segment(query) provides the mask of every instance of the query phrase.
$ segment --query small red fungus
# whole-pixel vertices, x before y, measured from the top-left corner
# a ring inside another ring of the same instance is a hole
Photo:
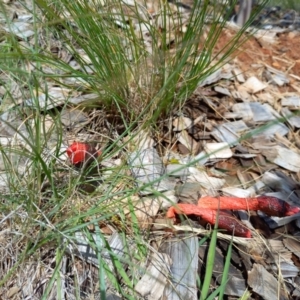
[[[88,165],[92,163],[93,161],[98,159],[101,154],[101,151],[97,151],[94,147],[88,144],[79,142],[75,142],[70,145],[66,151],[69,158],[72,164],[77,167],[81,167],[84,165]]]

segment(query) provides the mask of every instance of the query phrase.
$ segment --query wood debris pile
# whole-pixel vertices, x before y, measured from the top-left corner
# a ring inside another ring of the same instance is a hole
[[[208,87],[206,85],[199,87],[188,101],[180,114],[172,118],[172,127],[165,136],[172,137],[162,142],[164,148],[173,148],[164,158],[167,163],[166,171],[180,179],[178,198],[180,203],[195,203],[200,195],[224,195],[240,197],[249,197],[261,195],[275,196],[299,207],[300,185],[300,173],[299,106],[300,94],[299,59],[295,59],[296,48],[300,45],[299,33],[293,33],[275,35],[272,44],[267,46],[257,38],[250,39],[239,56],[216,75],[216,81]],[[245,248],[236,249],[233,255],[229,282],[225,292],[231,296],[241,297],[247,286],[253,292],[252,297],[256,294],[265,299],[276,299],[280,290],[280,299],[288,299],[292,296],[299,297],[299,266],[298,257],[288,245],[290,241],[299,246],[299,214],[285,218],[269,217],[260,212],[249,214],[241,211],[237,214],[248,226],[264,237],[255,239],[257,244],[247,249],[248,257],[244,257]],[[219,241],[214,271],[215,285],[218,286],[223,267],[227,244]],[[200,253],[200,260],[204,258],[207,248],[204,244],[196,252]],[[183,165],[187,165],[194,160],[190,167],[179,169]],[[230,35],[229,31],[224,34],[224,41]],[[292,49],[284,49],[286,45],[291,45]],[[201,265],[205,271],[205,261]],[[194,221],[191,226],[197,226]]]
[[[273,36],[273,42],[268,46],[260,40],[261,35],[248,41],[240,55],[211,77],[209,84],[201,84],[180,112],[170,120],[166,120],[168,131],[163,134],[158,149],[165,154],[162,159],[165,164],[164,174],[170,175],[163,180],[176,179],[175,198],[172,194],[172,201],[195,204],[201,195],[225,195],[239,197],[250,197],[262,195],[276,196],[292,205],[300,206],[300,173],[299,106],[300,94],[299,59],[295,59],[296,50],[300,44],[300,33],[291,33],[280,33]],[[282,218],[265,216],[261,211],[253,212],[239,211],[238,215],[256,235],[251,243],[237,247],[232,257],[232,264],[226,294],[233,297],[241,297],[247,288],[251,289],[253,300],[257,294],[264,299],[276,299],[280,290],[280,300],[299,296],[299,263],[297,254],[292,252],[299,249],[299,214]],[[205,270],[204,258],[208,247],[203,245],[195,248],[191,246],[187,256],[191,255],[189,262],[193,264],[188,273],[180,274],[183,285],[194,272],[193,266],[200,272]],[[228,244],[220,241],[218,245],[214,273],[213,285],[218,286],[224,265],[224,257]],[[179,261],[178,252],[184,244],[194,241],[192,240],[177,241],[171,250],[171,260]],[[180,282],[177,287],[184,296],[188,292],[191,299],[197,299],[197,288],[189,281],[190,285],[181,290]],[[196,232],[198,226],[196,218],[188,221],[191,227],[177,226],[175,230]],[[166,222],[161,218],[156,221],[154,228],[161,229]],[[162,293],[150,292],[158,296],[150,299],[158,299],[168,291],[171,298],[172,292],[167,288]],[[201,269],[196,268],[199,262],[194,260],[196,253],[199,254]],[[229,30],[224,33],[224,43],[231,34]],[[156,212],[148,214],[148,208],[144,212],[151,220]],[[172,274],[177,274],[177,267],[171,265]],[[171,284],[177,285],[176,276]],[[291,45],[292,49],[285,49],[285,45]],[[157,158],[152,164],[161,163]],[[290,247],[290,242],[298,248]],[[145,296],[147,292],[138,290]],[[166,153],[161,149],[170,149]]]

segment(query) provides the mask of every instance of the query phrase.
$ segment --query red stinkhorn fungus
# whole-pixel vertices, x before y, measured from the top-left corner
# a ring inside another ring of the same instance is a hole
[[[101,154],[101,151],[97,151],[94,147],[88,144],[79,142],[75,142],[70,145],[66,151],[69,158],[71,162],[74,166],[79,167],[85,166],[85,167],[89,166],[92,162],[98,159]]]
[[[234,210],[251,210],[255,211],[259,210],[262,211],[268,215],[282,217],[286,216],[290,216],[300,212],[300,207],[295,207],[290,205],[284,201],[274,197],[266,196],[260,196],[256,198],[248,198],[226,197],[221,197],[215,198],[208,196],[198,199],[198,207],[211,209],[215,210],[219,209]]]
[[[269,215],[283,217],[293,215],[300,212],[300,207],[293,207],[284,201],[274,197],[262,196],[255,198],[218,197],[218,198],[207,196],[206,197],[200,198],[197,205],[189,204],[178,204],[170,208],[169,209],[166,216],[174,219],[176,214],[195,215],[200,217],[207,222],[214,225],[216,223],[217,213],[219,218],[218,227],[225,229],[231,233],[233,233],[237,236],[247,237],[251,237],[251,231],[247,228],[238,220],[229,214],[221,210],[259,210]]]
[[[219,211],[211,209],[204,208],[191,204],[178,204],[170,208],[169,209],[166,216],[173,219],[175,218],[176,214],[194,215],[199,216],[205,221],[213,225],[216,223],[217,216],[218,214],[218,227],[226,230],[231,233],[233,233],[237,236],[245,237],[250,238],[251,236],[251,231],[243,224],[237,219],[228,213],[223,211]]]
[[[100,182],[99,175],[100,166],[97,162],[101,156],[101,151],[97,151],[93,146],[85,143],[75,142],[70,145],[66,151],[72,165],[82,170],[81,175],[81,179],[78,181],[81,182],[78,186],[80,190],[86,193],[91,193],[95,191]]]

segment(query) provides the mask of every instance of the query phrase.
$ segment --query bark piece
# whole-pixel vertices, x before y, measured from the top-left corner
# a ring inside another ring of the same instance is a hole
[[[107,294],[106,296],[106,300],[121,300],[123,299],[118,296],[114,294]]]
[[[244,84],[241,85],[250,93],[252,93],[254,94],[265,89],[267,86],[268,85],[264,83],[257,78],[258,77],[253,76],[249,78],[248,78]]]
[[[245,81],[245,79],[243,73],[240,69],[236,68],[233,69],[233,73],[236,77],[237,81],[241,82],[239,83],[244,83]]]
[[[142,229],[148,228],[152,225],[153,219],[157,214],[161,206],[160,200],[154,197],[153,198],[147,197],[143,198],[142,198],[135,204],[134,208],[136,217],[139,223],[140,228],[144,228]]]
[[[226,88],[220,86],[216,86],[215,85],[214,90],[219,93],[227,96],[231,96],[231,95],[230,91]]]
[[[277,279],[266,270],[262,265],[258,264],[254,264],[252,270],[248,272],[248,283],[255,293],[259,294],[263,299],[267,300],[271,300],[278,299],[278,290],[279,288]]]
[[[251,108],[250,103],[246,103],[248,102],[244,103],[237,103],[232,106],[232,110],[239,115],[239,118],[241,118],[246,121],[248,120],[252,120],[253,118],[253,112]]]
[[[217,70],[208,76],[200,82],[199,82],[198,86],[201,87],[206,86],[204,85],[209,85],[218,81],[222,78],[222,71],[223,70],[219,69]]]
[[[174,187],[172,190],[166,191],[163,192],[158,195],[157,198],[159,200],[161,207],[161,209],[165,209],[170,207],[170,205],[173,205],[177,203],[178,201],[178,199],[176,195],[175,196],[175,192]]]
[[[128,162],[131,168],[132,173],[136,180],[137,185],[141,188],[139,191],[142,195],[147,195],[152,194],[156,191],[163,191],[172,190],[175,184],[167,178],[160,179],[164,173],[164,167],[162,161],[157,152],[155,148],[150,148],[140,151],[136,151],[132,152],[129,156]]]
[[[198,142],[191,137],[186,130],[184,130],[177,134],[176,135],[176,136],[179,142],[187,148],[191,153],[195,153],[198,148]]]
[[[194,182],[199,182],[202,187],[208,189],[212,189],[217,190],[221,188],[222,188],[225,183],[225,181],[226,180],[208,176],[208,174],[204,171],[202,171],[194,167],[189,167],[190,176],[189,174],[188,179],[188,180]]]
[[[95,251],[90,247],[88,237],[84,233],[80,232],[75,232],[75,239],[74,244],[68,244],[68,250],[72,253],[97,266],[98,266],[98,261],[97,256]],[[126,248],[120,236],[116,232],[109,238],[108,242],[113,252],[118,256],[123,256],[127,257]],[[97,245],[98,249],[102,249],[103,253],[102,252],[103,256],[112,267],[112,263],[110,261],[110,256],[105,249],[104,242],[101,240],[99,240],[97,235],[93,234],[94,241]],[[126,259],[123,260],[126,261]]]
[[[239,10],[238,10],[236,23],[239,27],[243,27],[250,17],[253,5],[253,1],[251,0],[243,0],[245,1],[240,1],[239,6]]]
[[[290,81],[285,73],[278,70],[268,65],[265,65],[267,69],[266,68],[265,74],[267,78],[267,80],[279,86],[282,86],[289,83]]]
[[[246,284],[241,271],[236,268],[231,264],[230,265],[229,270],[228,279],[225,290],[225,294],[231,296],[236,296],[241,297],[245,291],[246,289]],[[214,266],[213,273],[217,280],[219,284],[221,283],[222,275],[224,270],[224,266],[225,258],[219,248],[216,248]]]
[[[299,220],[300,218],[300,213],[295,214],[290,216],[282,217],[273,217],[267,216],[263,213],[262,212],[258,212],[259,216],[264,219],[264,221],[268,224],[269,228],[274,229],[290,223],[291,222],[295,220]]]
[[[250,192],[248,190],[232,187],[228,187],[221,189],[221,190],[225,196],[231,196],[243,198],[246,198],[251,196]]]
[[[266,185],[261,181],[260,180],[258,181],[253,185],[248,188],[247,190],[250,194],[252,198],[253,197],[258,194],[259,191],[263,189]],[[280,199],[284,199],[286,198],[276,197]]]
[[[181,131],[190,127],[192,124],[193,123],[191,119],[186,117],[181,116],[181,117],[176,118],[173,122],[173,131]]]
[[[262,177],[262,181],[274,191],[279,193],[280,194],[276,194],[268,193],[268,195],[277,197],[281,199],[285,199],[288,203],[295,205],[299,205],[299,199],[297,195],[293,192],[300,189],[300,187],[299,183],[294,180],[289,176],[285,175],[283,172],[277,171],[275,172],[265,172]]]
[[[252,111],[253,115],[253,121],[256,122],[264,122],[268,121],[275,120],[275,118],[270,111],[267,106],[261,105],[263,104],[256,102],[252,102],[254,103],[249,103],[249,105]]]
[[[185,165],[177,164],[168,164],[166,168],[166,172],[168,175],[169,176],[177,177],[186,176],[189,174],[187,167]]]
[[[178,185],[176,188],[176,194],[182,201],[183,199],[185,203],[192,203],[197,204],[200,194],[201,189],[202,191],[202,186],[197,182],[186,182],[181,185]]]
[[[27,22],[14,22],[7,26],[3,26],[3,29],[7,32],[8,32],[17,36],[18,38],[27,40],[28,38],[32,37],[35,33],[36,32],[32,30],[32,25]]]
[[[277,134],[283,136],[287,135],[289,132],[289,128],[282,123],[278,122],[275,123],[267,124],[264,126],[263,126],[257,130],[257,129],[252,132],[251,133],[253,137],[257,137],[262,136],[269,139],[270,138],[275,136],[275,134]]]
[[[284,278],[295,278],[298,274],[300,270],[300,268],[294,265],[292,261],[290,260],[289,262],[283,261],[281,261],[278,269],[277,265],[273,265],[272,268],[276,273],[280,272],[281,276]]]
[[[287,120],[287,121],[291,126],[296,128],[300,128],[300,116],[298,115],[296,115],[289,110],[288,108],[284,107],[281,111],[283,115]]]
[[[287,238],[283,240],[283,242],[286,248],[287,248],[295,255],[299,258],[300,258],[300,245],[299,241],[291,238]]]
[[[270,161],[284,168],[293,172],[299,172],[300,170],[300,155],[292,150],[283,147],[279,145],[275,146],[271,148],[267,147],[266,148],[262,147],[261,150],[262,150],[262,154]]]
[[[212,134],[218,141],[225,142],[231,145],[235,145],[238,144],[238,140],[240,137],[240,133],[241,133],[248,130],[249,129],[247,125],[241,120],[239,121],[231,122],[222,124],[218,126],[217,127],[216,129],[212,131]]]
[[[85,114],[82,110],[76,109],[65,109],[61,112],[60,117],[60,119],[63,125],[73,130],[77,130],[82,129],[82,127],[86,125],[89,121],[89,119],[86,113]]]
[[[231,151],[228,143],[206,143],[204,146],[204,150],[206,151],[208,156],[212,159],[227,158],[231,158],[233,154],[232,151]]]
[[[198,238],[196,237],[191,237],[187,238],[183,238],[176,241],[169,241],[165,243],[161,250],[163,252],[170,256],[172,261],[169,278],[170,282],[164,291],[163,296],[165,300],[178,300],[182,299],[189,300],[194,300],[198,299],[197,294],[197,284],[198,262],[198,249],[199,251]]]
[[[154,253],[152,256],[151,261],[144,275],[138,282],[135,287],[135,291],[139,293],[143,297],[147,297],[148,300],[159,300],[162,295],[168,280],[168,271],[172,262],[170,256],[164,253]]]
[[[282,98],[281,102],[282,106],[288,106],[294,108],[299,108],[300,106],[300,97],[297,95],[289,95],[291,96],[286,96]]]
[[[39,109],[45,111],[49,110],[55,107],[60,106],[66,103],[72,94],[70,89],[65,88],[61,87],[51,87],[47,93],[47,94],[41,93],[43,94],[38,95],[38,97],[25,100],[24,103],[25,106],[28,106],[34,109]]]

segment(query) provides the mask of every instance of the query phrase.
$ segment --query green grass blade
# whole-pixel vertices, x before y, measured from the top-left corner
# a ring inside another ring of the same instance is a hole
[[[206,299],[208,295],[213,272],[215,255],[217,240],[217,221],[215,227],[213,230],[212,236],[210,242],[207,258],[206,263],[206,267],[204,279],[202,286],[200,300],[206,300]]]
[[[222,276],[221,284],[220,286],[221,288],[219,296],[219,299],[223,299],[224,294],[227,282],[228,282],[228,276],[230,267],[232,251],[233,241],[232,238],[228,247],[227,253],[225,261],[224,268]]]
[[[217,287],[205,300],[212,300],[216,299],[216,298],[219,294],[222,288],[221,286]],[[221,299],[219,295],[218,300],[221,300],[222,298]]]

